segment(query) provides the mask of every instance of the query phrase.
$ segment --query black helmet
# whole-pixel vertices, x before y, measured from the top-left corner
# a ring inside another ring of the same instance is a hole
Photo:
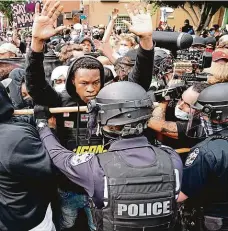
[[[97,95],[96,99],[92,100],[88,103],[88,108],[90,112],[96,108],[98,115],[97,119],[99,124],[102,126],[108,125],[109,126],[118,126],[134,124],[140,122],[148,120],[151,116],[153,106],[153,102],[147,94],[145,90],[139,85],[132,82],[125,81],[121,82],[116,82],[108,85],[103,88]],[[129,133],[132,134],[136,134],[131,130],[130,128]]]
[[[208,115],[208,116],[211,120],[222,121],[226,121],[228,118],[228,96],[227,91],[228,93],[228,83],[219,83],[208,87],[201,92],[195,105],[194,108]]]
[[[165,72],[172,69],[173,64],[172,60],[173,62],[172,56],[169,52],[169,51],[165,49],[155,48],[154,61],[154,75],[158,77],[162,77],[158,75],[162,75],[163,76]]]
[[[205,38],[203,38],[199,36],[193,36],[193,41],[192,46],[197,45],[206,46],[206,42]]]

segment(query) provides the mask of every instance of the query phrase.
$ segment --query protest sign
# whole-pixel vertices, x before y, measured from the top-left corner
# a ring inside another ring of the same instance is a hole
[[[31,27],[33,23],[35,8],[35,2],[31,2],[29,3],[15,3],[11,5],[13,16],[13,22],[15,27],[18,28]]]

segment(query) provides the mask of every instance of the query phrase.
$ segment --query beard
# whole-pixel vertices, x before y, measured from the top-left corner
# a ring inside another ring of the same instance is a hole
[[[208,71],[212,76],[208,77],[208,83],[211,84],[226,82],[228,82],[228,62],[220,63],[222,62],[212,62],[211,66]]]

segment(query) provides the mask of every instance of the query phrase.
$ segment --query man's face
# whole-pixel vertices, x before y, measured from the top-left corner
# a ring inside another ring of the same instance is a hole
[[[132,46],[131,42],[130,41],[122,40],[120,42],[120,47],[126,47],[131,48]]]
[[[197,100],[197,99],[199,95],[200,94],[193,90],[192,91],[192,87],[189,88],[183,93],[181,98],[178,103],[178,105],[179,109],[187,113],[190,113],[190,105],[194,105]]]
[[[25,41],[26,39],[26,43],[31,43],[32,37],[33,36],[29,36],[27,37],[26,37]]]
[[[100,90],[101,86],[100,76],[100,72],[99,69],[78,69],[75,74],[74,78],[72,81],[75,86],[76,90],[76,92],[85,103],[87,103],[92,99],[94,99]]]
[[[196,45],[194,45],[192,46],[193,50],[198,50],[203,52],[204,50],[205,52],[205,46],[198,44]]]
[[[83,51],[86,53],[90,53],[92,48],[91,43],[89,41],[85,41],[82,43],[83,49]]]

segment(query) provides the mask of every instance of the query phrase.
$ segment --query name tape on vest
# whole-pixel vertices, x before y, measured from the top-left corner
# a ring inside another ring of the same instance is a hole
[[[117,203],[115,214],[115,217],[118,218],[133,218],[152,217],[164,215],[167,215],[171,213],[171,201],[169,200],[164,200],[166,201],[162,201],[143,203],[144,202],[138,203],[131,203],[133,204],[125,203]]]

